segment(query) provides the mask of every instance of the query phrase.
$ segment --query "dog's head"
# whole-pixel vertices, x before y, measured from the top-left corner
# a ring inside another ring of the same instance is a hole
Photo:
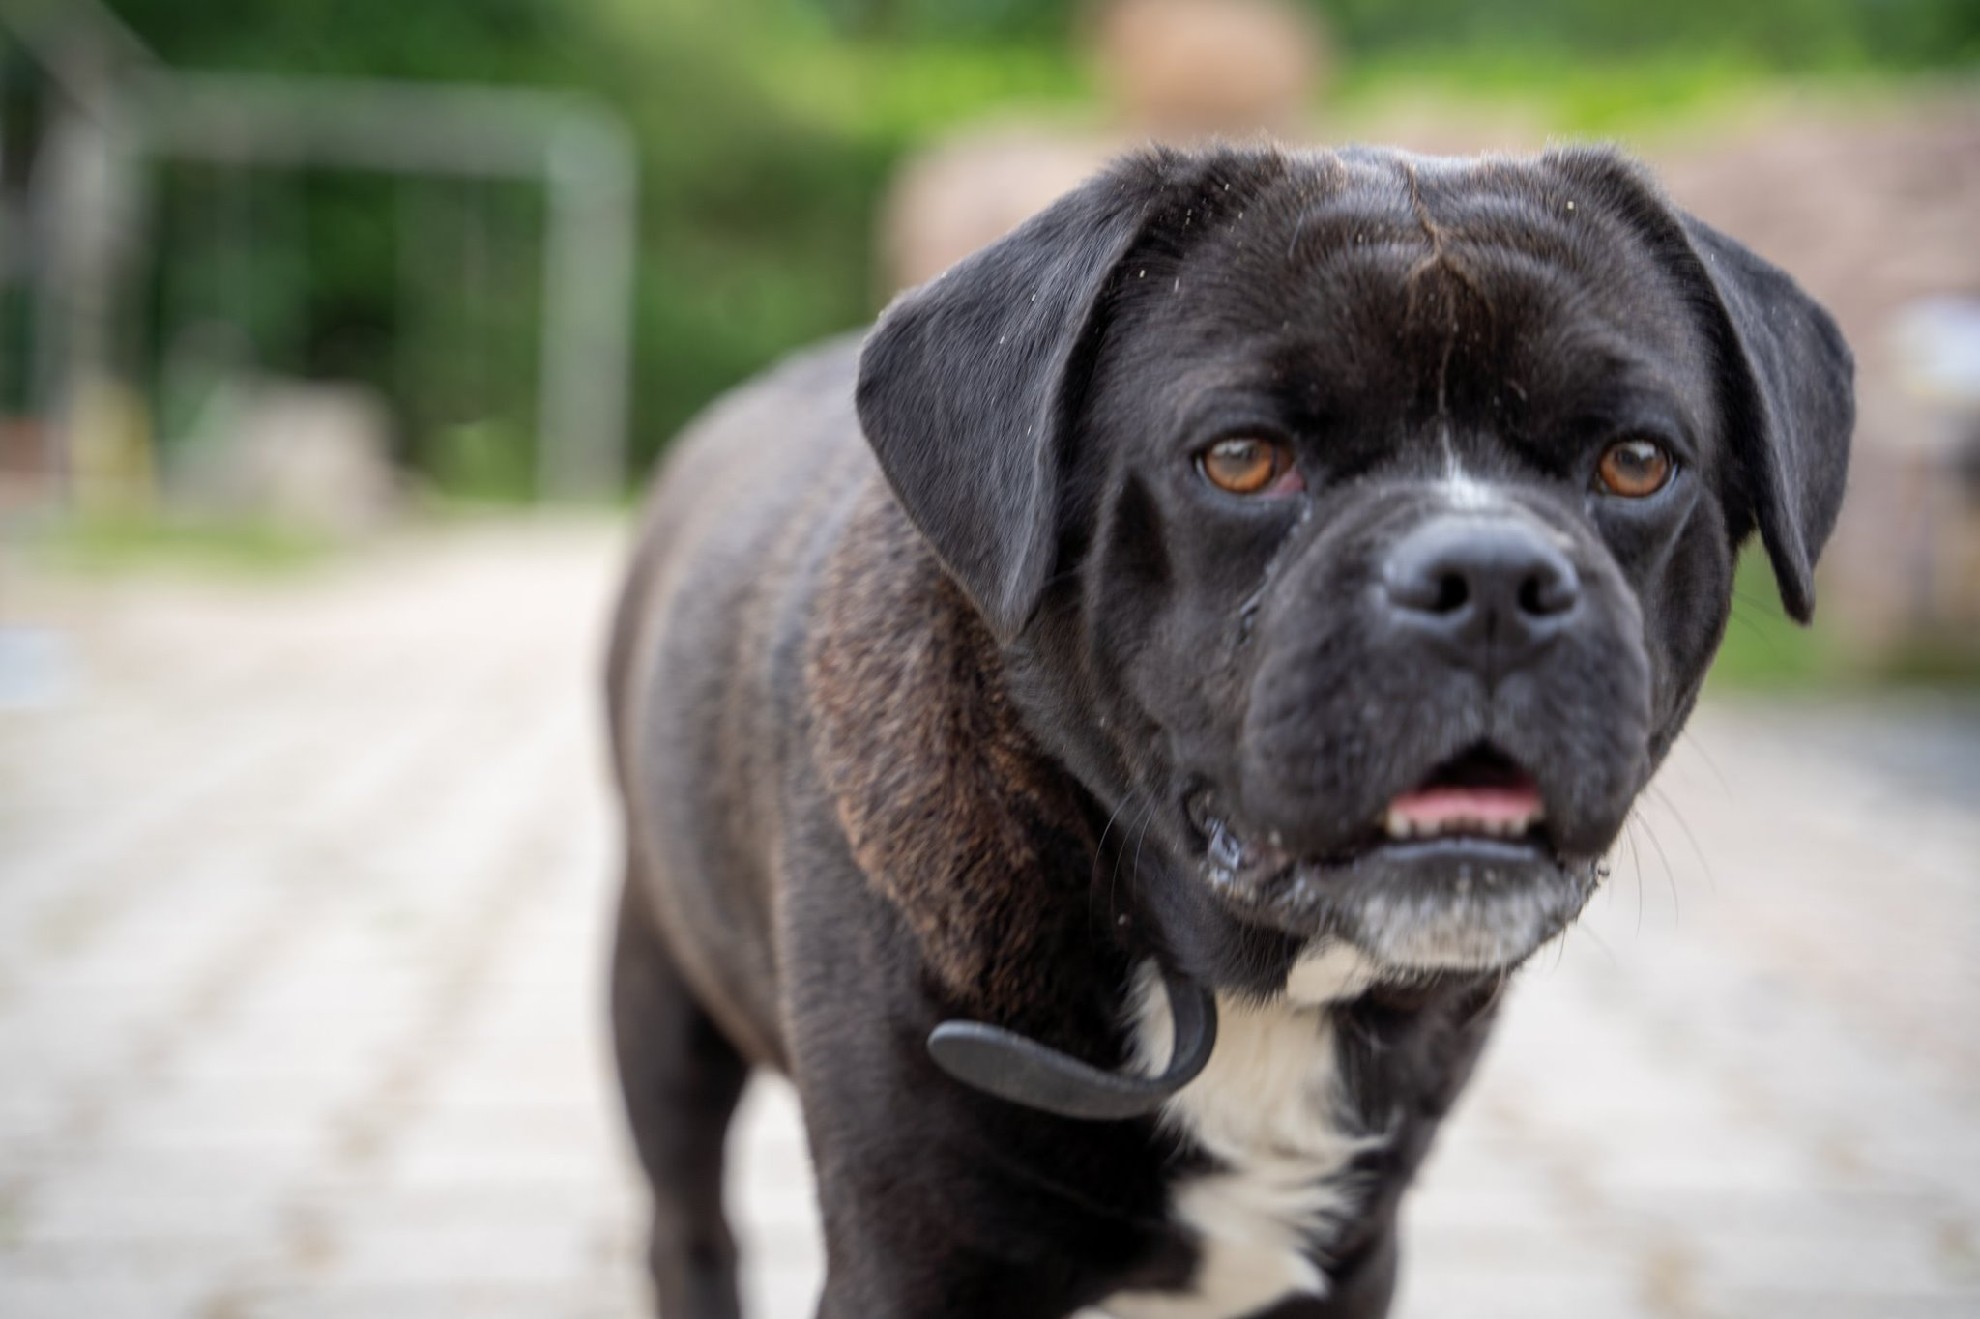
[[[1505,968],[1529,955],[1577,914],[1632,804],[1688,713],[1727,620],[1736,548],[1757,527],[1792,616],[1810,616],[1812,564],[1838,513],[1852,413],[1850,355],[1829,317],[1780,272],[1669,204],[1634,166],[1603,150],[1567,150],[1528,160],[1441,161],[1380,152],[1151,154],[1129,159],[890,309],[863,351],[860,420],[896,495],[1003,647],[1019,707],[1134,844],[1120,904],[1145,914],[1177,960],[1214,983],[1274,989],[1295,950],[1326,936],[1394,972]]]

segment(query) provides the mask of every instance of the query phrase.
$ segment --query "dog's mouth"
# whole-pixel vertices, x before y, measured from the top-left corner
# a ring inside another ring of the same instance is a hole
[[[1307,861],[1327,866],[1350,865],[1369,852],[1418,844],[1475,842],[1517,846],[1552,854],[1540,784],[1533,774],[1491,743],[1480,743],[1434,767],[1418,784],[1393,796],[1380,813],[1342,844],[1314,856],[1298,856],[1286,850],[1274,835],[1256,838],[1242,832],[1221,811],[1215,793],[1204,789],[1190,794],[1185,808],[1214,868],[1253,874]]]
[[[1490,744],[1481,744],[1438,766],[1417,786],[1396,795],[1385,808],[1380,823],[1381,843],[1404,843],[1416,840],[1477,838],[1545,845],[1545,812],[1539,784],[1532,774]]]
[[[1186,798],[1185,811],[1201,846],[1204,878],[1242,916],[1291,932],[1344,938],[1379,963],[1400,969],[1505,967],[1522,959],[1564,927],[1579,910],[1596,879],[1596,858],[1564,858],[1555,843],[1539,778],[1497,746],[1481,742],[1434,766],[1417,783],[1393,795],[1380,811],[1338,844],[1311,855],[1293,851],[1272,833],[1246,829],[1223,812],[1213,791],[1201,790]]]

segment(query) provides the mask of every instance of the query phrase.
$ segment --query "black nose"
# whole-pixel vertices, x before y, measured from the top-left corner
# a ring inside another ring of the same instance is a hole
[[[1493,676],[1518,666],[1566,628],[1577,612],[1582,589],[1572,562],[1538,527],[1514,518],[1436,517],[1407,532],[1393,547],[1384,565],[1383,584],[1388,614],[1395,624],[1444,648],[1454,660]]]

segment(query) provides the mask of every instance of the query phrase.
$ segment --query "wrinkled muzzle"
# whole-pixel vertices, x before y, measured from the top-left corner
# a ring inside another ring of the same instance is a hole
[[[1649,770],[1650,680],[1638,606],[1607,552],[1590,536],[1511,500],[1466,510],[1404,500],[1328,527],[1281,566],[1256,624],[1256,657],[1231,781],[1202,789],[1187,808],[1204,846],[1204,878],[1249,916],[1293,932],[1345,936],[1378,960],[1406,966],[1494,965],[1519,960],[1574,917]]]

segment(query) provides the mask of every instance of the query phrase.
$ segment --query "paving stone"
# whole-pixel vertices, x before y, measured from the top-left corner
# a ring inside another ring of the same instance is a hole
[[[616,530],[515,524],[437,536],[288,588],[41,587],[72,639],[82,673],[63,710],[0,715],[0,1316],[645,1316],[644,1203],[618,1109],[602,1012],[614,835],[594,687]],[[1980,961],[1980,788],[1912,764],[1980,766],[1980,722],[1967,707],[1749,702],[1705,707],[1618,855],[1617,873],[1579,926],[1516,979],[1501,1028],[1407,1206],[1404,1318],[1931,1319],[1980,1314]],[[801,1125],[788,1083],[758,1078],[731,1137],[730,1191],[758,1319],[809,1315],[824,1268]]]
[[[18,1271],[10,1266],[0,1268],[0,1313],[11,1319],[77,1319],[78,1315],[96,1319],[157,1319],[162,1315],[196,1315],[203,1286],[197,1279],[174,1289],[161,1286],[156,1278],[144,1276],[110,1277],[80,1275],[64,1272]]]
[[[1559,1257],[1548,1265],[1520,1267],[1488,1262],[1485,1267],[1470,1271],[1421,1265],[1407,1271],[1395,1304],[1395,1319],[1444,1319],[1449,1316],[1479,1319],[1630,1319],[1657,1313],[1641,1299],[1626,1276],[1618,1276],[1614,1262],[1595,1261],[1584,1263]]]
[[[317,1286],[267,1289],[232,1299],[228,1312],[258,1319],[430,1319],[434,1316],[475,1316],[479,1319],[542,1319],[546,1315],[619,1313],[609,1302],[587,1299],[567,1283],[525,1284],[466,1280],[444,1283],[329,1283]]]

